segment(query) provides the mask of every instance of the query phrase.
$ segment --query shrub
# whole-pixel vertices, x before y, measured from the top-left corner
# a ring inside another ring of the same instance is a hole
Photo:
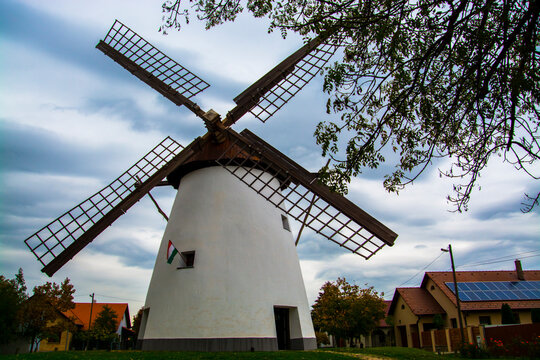
[[[501,307],[501,323],[504,324],[515,324],[517,323],[511,308],[507,303],[503,303]]]
[[[478,359],[483,358],[488,358],[489,356],[488,352],[481,348],[476,344],[472,343],[468,343],[470,344],[464,344],[460,349],[460,356],[464,358]]]
[[[491,344],[488,349],[488,353],[492,356],[497,357],[518,356],[523,358],[536,359],[540,359],[540,337],[536,337],[533,341],[529,341],[518,338],[514,339],[509,343],[505,344],[500,340],[494,339],[490,339]]]
[[[317,344],[318,348],[319,347],[322,345],[329,345],[330,343],[329,339],[326,333],[322,332],[315,332]]]

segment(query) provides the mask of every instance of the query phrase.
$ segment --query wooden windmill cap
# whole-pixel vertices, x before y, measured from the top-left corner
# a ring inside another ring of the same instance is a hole
[[[224,141],[220,142],[212,141],[208,141],[202,145],[194,155],[190,159],[179,166],[167,176],[168,183],[176,189],[178,189],[182,177],[193,171],[207,167],[218,166],[223,166],[219,164],[246,166],[250,167],[252,166],[260,168],[260,158],[244,149],[231,141],[230,137],[226,136]],[[272,169],[265,169],[268,172],[273,172]]]

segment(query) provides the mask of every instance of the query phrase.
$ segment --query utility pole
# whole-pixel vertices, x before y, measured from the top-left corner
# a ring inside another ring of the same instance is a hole
[[[92,318],[93,305],[94,301],[94,293],[90,294],[92,295],[89,295],[91,298],[90,315],[88,329],[88,331],[90,331]],[[87,350],[89,345],[90,340],[88,337],[85,349],[85,351]]]
[[[441,251],[445,252],[449,252],[451,260],[451,263],[453,275],[453,279],[456,299],[458,314],[459,325],[462,345],[464,344],[464,334],[462,318],[462,317],[459,294],[456,275],[453,255],[451,245],[449,244],[447,249],[445,249],[441,248]]]
[[[89,295],[91,298],[90,317],[89,322],[89,331],[91,327],[91,325],[92,315],[94,299],[94,293],[90,294],[92,295]]]

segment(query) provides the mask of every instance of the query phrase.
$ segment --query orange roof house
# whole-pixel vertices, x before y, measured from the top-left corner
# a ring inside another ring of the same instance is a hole
[[[116,314],[116,332],[120,337],[120,348],[127,349],[130,345],[127,338],[132,335],[129,311],[128,303],[98,303],[75,303],[75,308],[59,313],[59,317],[67,319],[71,321],[81,330],[88,330],[90,321],[92,325],[105,306],[111,308]],[[72,348],[73,333],[67,329],[58,334],[57,339],[42,339],[39,345],[39,351],[59,351],[68,350]],[[90,320],[90,311],[92,317]]]
[[[64,312],[67,317],[73,319],[76,325],[80,326],[82,330],[88,330],[90,322],[92,324],[106,305],[116,313],[117,334],[121,332],[122,328],[131,328],[130,318],[128,304],[126,303],[99,303],[95,302],[92,307],[92,303],[75,303],[75,308]],[[90,312],[92,317],[90,320]]]
[[[444,314],[445,312],[441,306],[429,293],[429,292],[422,288],[397,288],[395,292],[389,308],[389,314],[395,313],[394,312],[398,302],[394,301],[398,296],[402,297],[405,304],[407,304],[413,314],[418,316],[427,315]]]
[[[516,269],[511,271],[456,271],[456,277],[462,314],[463,326],[493,325],[501,323],[501,308],[504,303],[508,304],[516,316],[518,322],[524,324],[532,322],[531,310],[540,308],[540,270],[523,271],[520,262],[516,259]],[[450,270],[443,272],[426,272],[420,286],[416,288],[397,288],[390,306],[389,315],[393,317],[397,346],[421,347],[421,332],[433,329],[435,316],[439,315],[442,319],[445,328],[458,328],[458,322],[457,300],[454,290],[453,274]]]
[[[385,318],[380,320],[379,321],[378,327],[382,328],[392,326],[386,323],[386,318],[388,315],[390,307],[392,302],[388,300],[384,300],[386,306],[385,309]]]

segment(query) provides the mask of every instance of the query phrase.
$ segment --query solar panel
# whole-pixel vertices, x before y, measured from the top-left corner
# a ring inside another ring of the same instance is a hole
[[[458,282],[459,297],[461,301],[489,301],[512,300],[540,300],[540,281],[498,281],[496,282]],[[446,282],[445,285],[455,294],[454,282]]]

